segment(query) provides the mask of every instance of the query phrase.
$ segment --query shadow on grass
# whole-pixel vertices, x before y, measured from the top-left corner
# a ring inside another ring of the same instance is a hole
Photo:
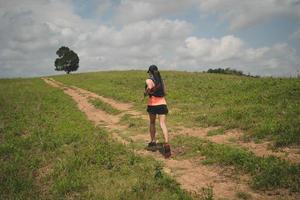
[[[168,155],[165,151],[165,149],[163,145],[165,143],[159,142],[161,143],[156,143],[156,146],[150,147],[146,146],[148,147],[145,147],[145,150],[153,152],[157,152],[157,151],[163,156],[166,158],[170,157],[170,155]]]

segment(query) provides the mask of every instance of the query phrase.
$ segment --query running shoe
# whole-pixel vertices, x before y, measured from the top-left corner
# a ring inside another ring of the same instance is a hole
[[[156,142],[150,142],[149,144],[148,142],[147,150],[152,151],[156,151],[157,146]]]
[[[164,149],[164,154],[165,158],[169,158],[171,155],[171,149],[169,144],[168,143],[164,143],[163,147]]]

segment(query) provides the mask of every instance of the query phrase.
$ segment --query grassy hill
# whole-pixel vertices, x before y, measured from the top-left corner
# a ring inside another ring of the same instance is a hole
[[[165,199],[192,199],[193,195],[187,193],[171,178],[161,171],[163,165],[152,158],[136,156],[132,150],[114,141],[104,127],[95,127],[78,108],[74,101],[60,90],[49,86],[40,79],[0,79],[0,199]],[[167,85],[168,91],[167,99],[170,111],[168,118],[170,127],[175,126],[197,127],[220,126],[216,133],[221,135],[226,129],[238,128],[243,130],[250,139],[261,140],[267,139],[275,142],[277,146],[300,146],[300,78],[256,78],[228,75],[166,71],[161,73]],[[300,164],[292,164],[273,157],[263,158],[243,149],[227,145],[217,144],[197,138],[178,136],[172,141],[174,146],[186,146],[186,157],[196,157],[200,155],[207,157],[206,164],[217,164],[224,168],[233,166],[237,171],[251,175],[253,187],[259,190],[288,189],[292,192],[300,192]],[[143,98],[143,89],[147,75],[145,71],[124,71],[122,72],[100,72],[54,76],[53,78],[69,85],[77,86],[114,99],[133,103],[136,109],[145,112],[146,102]],[[147,124],[140,119],[132,119],[125,116],[124,121],[129,120],[133,125],[130,129],[147,128]],[[106,106],[98,102],[93,102],[101,108]],[[118,111],[107,109],[108,113],[117,113]],[[134,126],[137,120],[139,124]]]
[[[222,126],[221,132],[227,129],[239,128],[247,132],[249,137],[257,139],[264,138],[274,140],[276,146],[300,145],[300,78],[256,78],[228,75],[200,73],[176,72],[167,71],[162,73],[163,78],[165,79],[168,90],[167,100],[170,108],[170,115],[168,119],[172,124],[188,126],[192,127],[195,126],[205,127],[210,126]],[[146,102],[141,101],[144,85],[144,81],[147,77],[146,71],[126,71],[122,72],[105,72],[74,74],[53,77],[56,79],[69,85],[73,85],[84,88],[99,94],[117,99],[122,101],[134,103],[137,109],[144,110]]]
[[[160,171],[161,165],[152,159],[137,156],[129,149],[111,139],[110,135],[101,127],[96,128],[77,107],[75,102],[61,90],[53,88],[40,79],[10,79],[0,81],[0,199],[123,199],[192,199],[187,193],[180,189],[177,183]],[[158,172],[161,176],[156,179]]]

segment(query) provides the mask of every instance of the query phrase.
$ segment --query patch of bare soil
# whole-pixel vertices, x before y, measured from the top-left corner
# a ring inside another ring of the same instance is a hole
[[[61,88],[63,88],[65,93],[72,97],[73,99],[77,104],[80,110],[84,112],[89,120],[95,122],[96,125],[103,122],[110,125],[115,124],[119,122],[119,118],[115,116],[107,114],[107,113],[101,110],[96,108],[95,106],[90,103],[86,95],[81,93],[74,89],[69,87],[64,86],[60,83],[59,82],[52,79],[44,79],[47,83],[54,87]]]
[[[203,165],[200,158],[197,160],[183,160],[165,159],[157,152],[151,152],[144,150],[139,150],[134,152],[143,156],[150,156],[164,163],[164,171],[172,176],[181,184],[182,188],[192,192],[201,193],[201,188],[211,186],[213,187],[214,195],[216,199],[220,198],[237,199],[236,194],[239,192],[244,192],[251,195],[251,199],[276,199],[278,195],[276,194],[267,195],[266,193],[260,193],[251,189],[248,184],[248,179],[246,175],[242,176],[238,176],[231,172],[219,166]],[[120,116],[114,116],[94,107],[88,100],[88,98],[97,98],[111,105],[115,108],[121,111],[135,113],[135,116],[145,116],[139,112],[132,110],[131,104],[120,103],[114,100],[104,97],[95,94],[77,87],[68,87],[52,79],[48,79],[44,78],[43,80],[51,86],[63,89],[65,93],[72,97],[74,101],[78,104],[79,109],[84,112],[89,120],[93,121],[95,125],[100,124],[104,124],[112,134],[115,139],[123,144],[127,145],[131,142],[122,138],[118,132],[127,130],[127,126],[123,126],[119,124]],[[212,128],[202,129],[191,129],[183,128],[178,134],[184,134],[190,136],[196,136],[208,138],[206,133]],[[222,137],[218,136],[211,137],[213,141],[221,143],[226,141],[230,138],[241,134],[234,133],[230,134],[226,133],[230,136],[223,135]],[[141,133],[142,134],[132,136],[131,141],[147,140],[149,134]],[[180,149],[177,149],[178,152],[180,153]]]
[[[128,103],[124,103],[118,102],[115,100],[111,98],[104,97],[89,91],[79,88],[75,86],[71,86],[71,88],[72,88],[79,92],[80,94],[97,99],[98,99],[106,103],[111,105],[114,108],[121,111],[126,111],[123,113],[130,114],[135,116],[139,116],[145,119],[146,118],[147,120],[147,116],[143,115],[141,112],[137,111],[136,111],[132,109],[133,105]]]
[[[150,136],[148,135],[150,134],[145,133],[143,134],[139,134],[131,136],[131,139],[134,141],[143,141],[145,144],[148,140],[149,141]]]
[[[197,162],[192,162],[189,160],[174,160],[170,159],[165,161],[166,165],[171,169],[171,175],[176,178],[178,182],[183,183],[182,187],[187,190],[200,193],[201,189],[209,186],[213,187],[213,190],[216,198],[221,198],[236,199],[236,192],[245,192],[251,195],[253,199],[264,199],[263,196],[251,190],[248,185],[227,177],[222,174],[222,169],[218,166],[209,166],[200,164]]]
[[[52,167],[51,163],[40,168],[36,171],[34,175],[37,183],[39,187],[40,189],[41,187],[41,197],[49,197],[49,195],[51,196],[49,189],[52,184],[51,180],[46,180],[47,176],[51,174],[53,171],[53,165]]]
[[[265,157],[269,156],[273,156],[278,157],[284,160],[286,160],[293,163],[300,163],[300,154],[298,153],[299,149],[287,148],[289,147],[282,148],[278,148],[276,152],[271,149],[273,145],[271,142],[268,142],[256,143],[252,141],[248,142],[238,141],[238,144],[243,147],[250,150],[251,151],[258,156]]]

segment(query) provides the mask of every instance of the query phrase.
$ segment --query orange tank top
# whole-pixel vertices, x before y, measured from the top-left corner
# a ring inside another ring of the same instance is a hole
[[[150,106],[161,105],[165,105],[167,104],[165,98],[163,97],[158,97],[152,96],[148,98],[148,105]],[[149,88],[150,89],[154,87],[155,86],[154,82],[150,79],[148,79],[146,80],[147,88]]]

